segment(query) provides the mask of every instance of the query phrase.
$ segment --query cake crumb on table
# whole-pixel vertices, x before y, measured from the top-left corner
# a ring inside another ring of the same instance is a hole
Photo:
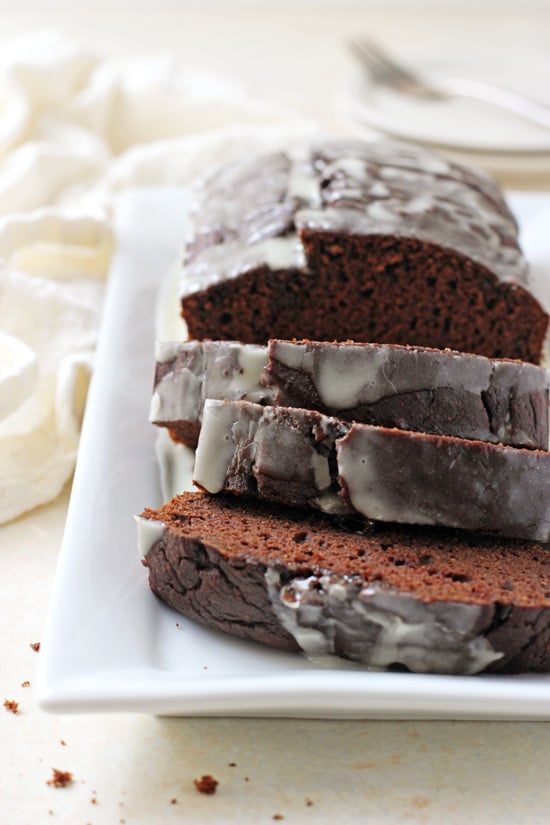
[[[210,795],[214,794],[219,783],[216,779],[209,775],[204,775],[199,779],[195,779],[194,783],[196,787],[199,792],[205,794]]]
[[[67,744],[65,740],[61,739],[60,742],[60,743],[62,746],[66,746]]]
[[[229,765],[228,766],[232,767],[236,767],[236,763],[235,762],[231,762],[227,764]]]
[[[30,644],[31,650],[32,648],[35,652],[39,652],[40,648],[40,642],[35,642]]]
[[[273,820],[280,820],[284,819],[284,816],[282,814],[278,813],[277,813],[272,816]]]
[[[21,687],[26,688],[24,687],[29,687],[31,683],[27,680],[26,680],[22,682]]]
[[[313,805],[313,800],[309,799],[311,798],[306,798],[305,802],[306,806],[310,807],[311,806]]]
[[[172,798],[171,800],[170,798],[170,804],[175,805],[173,804],[177,804],[177,800],[176,798]]]
[[[61,787],[65,787],[73,782],[73,777],[72,773],[68,771],[64,771],[54,768],[52,770],[52,779],[47,780],[47,784],[56,788]]]
[[[18,701],[5,699],[3,703],[4,708],[9,711],[10,711],[14,714],[17,714],[19,709],[19,705]]]

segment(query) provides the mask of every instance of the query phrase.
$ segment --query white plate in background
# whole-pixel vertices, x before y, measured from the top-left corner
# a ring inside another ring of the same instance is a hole
[[[110,277],[94,375],[88,401],[68,517],[42,649],[37,696],[42,709],[59,712],[121,710],[177,715],[226,715],[349,718],[435,718],[550,719],[550,675],[488,676],[443,676],[349,670],[344,662],[329,670],[316,667],[299,654],[277,651],[205,628],[173,612],[149,592],[146,570],[139,563],[133,514],[162,503],[155,452],[155,431],[147,421],[154,369],[154,309],[161,281],[175,259],[183,234],[187,204],[185,191],[164,189],[132,191],[121,196],[116,214],[117,250]],[[526,251],[540,273],[550,274],[547,228],[550,224],[550,194],[515,195],[511,200],[523,226]]]
[[[356,123],[395,137],[456,150],[479,153],[530,154],[550,153],[550,130],[488,103],[458,97],[445,101],[427,101],[400,94],[372,83],[366,72],[355,66],[349,90],[344,103],[346,114]],[[509,54],[489,50],[485,54],[444,61],[407,63],[428,79],[459,77],[486,82],[548,105],[550,111],[550,54],[517,54],[511,59]]]

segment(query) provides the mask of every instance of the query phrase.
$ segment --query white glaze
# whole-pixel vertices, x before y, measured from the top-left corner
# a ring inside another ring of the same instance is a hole
[[[193,480],[198,486],[210,493],[218,493],[223,490],[228,470],[234,455],[235,447],[231,435],[232,426],[235,421],[233,406],[220,401],[209,399],[205,403],[203,414],[203,421],[195,457]]]
[[[174,360],[180,351],[181,345],[181,341],[163,341],[155,340],[155,361],[158,363],[168,363]]]
[[[316,487],[323,494],[328,491],[331,485],[331,479],[328,458],[312,450],[312,454],[311,459],[314,475]]]
[[[157,352],[161,357],[159,363],[173,362],[180,353],[190,353],[193,357],[183,366],[177,363],[157,382],[151,401],[150,420],[158,423],[186,420],[200,424],[205,398],[235,400],[245,399],[259,403],[266,403],[272,396],[272,391],[260,384],[260,375],[267,361],[267,351],[265,347],[229,342],[194,342],[169,342],[157,345]]]
[[[483,607],[455,602],[426,604],[411,595],[370,585],[362,585],[345,578],[325,575],[296,578],[286,585],[282,585],[280,571],[270,566],[264,575],[274,611],[284,628],[291,634],[308,657],[334,657],[336,653],[336,638],[346,636],[351,657],[366,666],[381,669],[400,663],[415,672],[459,673],[470,674],[479,672],[503,656],[477,631],[490,611]]]
[[[303,246],[296,232],[290,232],[284,235],[263,240],[246,247],[240,241],[228,242],[216,248],[209,247],[203,253],[199,253],[195,259],[183,269],[180,284],[180,294],[181,298],[207,288],[221,281],[237,277],[243,272],[267,265],[272,271],[291,269],[305,270],[306,262]]]
[[[318,447],[313,433],[314,423],[303,422],[303,429],[292,425],[292,417],[301,422],[304,411],[288,409],[285,418],[281,418],[278,407],[263,407],[248,402],[234,403],[209,399],[205,402],[203,421],[198,443],[193,477],[196,484],[211,493],[218,493],[224,489],[231,470],[244,481],[256,477],[260,482],[265,477],[283,482],[297,480],[306,486],[311,485],[311,497],[314,502],[317,495],[334,512],[332,497],[324,495],[329,492],[332,484],[328,458]],[[317,414],[315,420],[317,431],[329,436],[330,424],[334,419]]]
[[[310,152],[307,147],[295,147],[289,152],[292,162],[289,174],[288,183],[288,197],[297,199],[309,205],[321,206],[321,197],[318,178],[313,168]]]
[[[181,419],[188,420],[200,420],[202,404],[203,381],[201,375],[197,375],[187,368],[183,368],[177,371],[168,372],[157,385],[152,397],[149,416],[149,420],[155,422],[176,421]]]
[[[137,545],[140,555],[145,558],[153,546],[163,537],[165,529],[164,523],[156,520],[144,518],[140,516],[134,515],[134,519],[137,526]]]
[[[253,402],[262,402],[270,393],[260,382],[261,372],[267,362],[267,351],[265,347],[254,345],[246,345],[229,342],[224,342],[220,345],[204,342],[206,366],[204,378],[203,401],[207,398],[237,400],[244,398]],[[231,358],[237,359],[237,369],[231,369]]]
[[[154,422],[152,423],[158,422],[161,420],[159,417],[161,413],[162,405],[162,401],[160,396],[158,392],[154,391],[151,399],[149,413],[149,421]],[[179,409],[178,411],[178,419],[179,417]]]
[[[306,372],[314,381],[321,400],[327,407],[337,409],[351,409],[362,404],[372,404],[384,397],[421,390],[433,390],[441,387],[458,386],[469,392],[481,393],[488,388],[492,370],[491,360],[481,357],[466,358],[455,354],[393,348],[383,345],[370,347],[347,344],[343,346],[329,346],[318,349],[315,361],[313,352],[305,344],[282,342],[277,344],[276,358],[289,368]]]
[[[328,169],[334,169],[343,171],[350,178],[362,181],[366,178],[364,162],[357,158],[347,157],[343,157],[338,159],[332,164],[329,165]]]
[[[514,220],[504,207],[497,186],[485,176],[473,170],[462,169],[427,150],[387,141],[367,144],[359,141],[330,142],[320,146],[303,146],[291,151],[229,165],[218,171],[199,195],[197,218],[201,215],[201,196],[204,200],[205,231],[219,226],[224,228],[224,239],[201,250],[183,267],[180,292],[183,297],[263,265],[272,270],[297,268],[307,272],[307,263],[299,236],[303,229],[360,235],[381,234],[411,238],[454,249],[493,271],[503,281],[511,280],[527,285],[527,267],[520,252],[513,242],[516,232]],[[258,231],[246,222],[248,214],[261,215]],[[267,220],[265,210],[271,204],[273,223]],[[287,215],[281,222],[281,212]]]

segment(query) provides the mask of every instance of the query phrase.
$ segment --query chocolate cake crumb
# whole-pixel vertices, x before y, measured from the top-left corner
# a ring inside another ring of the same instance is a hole
[[[10,700],[6,699],[3,704],[5,709],[10,711],[14,714],[18,714],[19,703],[14,700]]]
[[[284,816],[281,814],[277,813],[272,816],[273,820],[280,820],[284,819]]]
[[[176,798],[172,798],[170,801],[170,804],[175,805],[173,804],[177,804],[177,800]]]
[[[236,763],[235,762],[231,762],[227,764],[229,765],[228,766],[232,767],[236,767]]]
[[[26,680],[22,682],[21,687],[26,688],[24,687],[29,687],[31,683],[27,680]]]
[[[313,805],[313,800],[306,798],[305,802],[306,806],[310,807],[311,806]]]
[[[62,746],[66,746],[66,744],[67,744],[65,740],[61,739],[60,742],[60,743]]]
[[[215,793],[218,783],[218,781],[210,775],[204,775],[199,779],[195,779],[194,783],[196,787],[199,792],[207,795],[211,795]]]
[[[47,784],[56,788],[61,787],[65,787],[73,782],[73,777],[72,773],[68,771],[64,771],[54,768],[52,770],[52,778],[49,780],[47,780]]]
[[[31,643],[30,646],[35,652],[39,652],[40,648],[40,642],[33,642],[35,643]]]

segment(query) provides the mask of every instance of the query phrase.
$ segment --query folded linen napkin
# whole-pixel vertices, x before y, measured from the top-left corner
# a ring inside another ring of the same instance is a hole
[[[274,104],[249,99],[232,83],[201,71],[183,68],[169,55],[122,60],[87,53],[55,31],[41,31],[3,45],[0,61],[0,260],[0,438],[0,524],[56,496],[71,475],[74,464],[113,240],[110,228],[110,210],[116,193],[135,185],[184,185],[210,166],[252,150],[275,148],[294,136],[314,132],[316,125]]]

